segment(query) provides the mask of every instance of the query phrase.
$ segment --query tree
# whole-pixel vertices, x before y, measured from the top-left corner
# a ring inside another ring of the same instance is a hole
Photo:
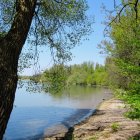
[[[112,23],[110,32],[110,36],[113,42],[112,46],[109,47],[113,49],[111,49],[109,50],[112,57],[116,66],[116,71],[118,75],[119,78],[118,79],[120,84],[119,87],[125,89],[130,89],[132,83],[137,83],[139,78],[140,77],[135,75],[139,75],[139,70],[140,52],[139,43],[140,45],[139,37],[140,29],[138,25],[139,25],[140,20],[139,15],[140,15],[138,11],[137,16],[137,21],[135,18],[135,9],[134,11],[133,7],[130,6],[128,7],[127,7],[120,17],[120,21],[115,21],[117,22]]]
[[[110,30],[108,30],[108,33],[110,37],[112,43],[108,42],[109,43],[105,42],[104,44],[109,55],[107,59],[106,63],[109,68],[108,69],[109,75],[113,80],[113,84],[115,88],[117,88],[122,89],[118,92],[116,93],[121,93],[121,98],[125,99],[130,106],[130,111],[128,114],[129,117],[134,118],[140,118],[140,105],[139,101],[140,95],[139,96],[140,90],[140,42],[139,37],[140,39],[140,13],[138,9],[140,8],[140,2],[137,0],[134,0],[130,1],[123,1],[122,5],[123,5],[117,17],[113,18],[113,21],[110,22]]]
[[[67,83],[66,83],[68,75],[69,75],[69,68],[66,66],[62,64],[57,65],[59,64],[55,65],[48,70],[44,70],[46,71],[42,74],[42,80],[43,78],[45,82],[43,83],[45,83],[43,88],[45,89],[45,91],[56,94],[57,93],[58,93],[64,89],[65,86],[66,88]],[[46,89],[45,87],[46,85],[47,87]]]
[[[1,0],[0,5],[0,12],[1,16],[0,25],[0,139],[2,139],[4,133],[12,110],[14,101],[18,78],[17,72],[18,70],[18,62],[24,43],[28,39],[33,46],[36,46],[36,54],[37,52],[37,46],[49,46],[52,53],[53,57],[57,62],[61,62],[64,60],[70,60],[70,49],[78,43],[82,36],[86,35],[90,32],[91,26],[91,22],[89,22],[87,17],[84,12],[88,9],[86,1],[82,0],[27,0]]]

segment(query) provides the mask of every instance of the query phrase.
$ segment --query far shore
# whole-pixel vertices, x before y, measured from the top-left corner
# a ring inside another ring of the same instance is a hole
[[[123,101],[120,100],[115,98],[111,98],[113,99],[106,100],[101,103],[98,107],[95,113],[85,120],[71,128],[67,132],[65,131],[59,134],[57,134],[48,138],[43,138],[46,140],[126,140],[131,139],[134,137],[140,137],[140,121],[136,120],[132,120],[128,118],[124,117],[124,114],[127,110],[127,108]]]

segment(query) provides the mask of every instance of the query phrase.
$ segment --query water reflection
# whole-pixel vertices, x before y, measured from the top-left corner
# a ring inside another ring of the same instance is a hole
[[[18,107],[13,110],[8,126],[8,127],[6,131],[5,138],[9,140],[14,140],[25,139],[29,138],[32,139],[32,137],[43,136],[44,130],[48,129],[47,128],[62,122],[65,118],[69,117],[70,113],[71,115],[77,110],[75,109],[64,108],[58,107]]]
[[[62,92],[63,93],[56,94],[52,94],[43,92],[39,93],[31,93],[33,92],[28,93],[25,88],[25,86],[23,86],[23,88],[17,90],[16,95],[15,105],[17,106],[13,109],[8,126],[5,135],[5,139],[7,140],[11,140],[34,139],[34,140],[44,136],[45,135],[49,135],[55,131],[56,134],[58,132],[55,130],[59,130],[61,129],[57,129],[60,125],[67,129],[80,121],[91,114],[96,107],[102,100],[103,99],[107,99],[111,97],[110,91],[107,89],[99,87],[84,87],[76,86]]]
[[[49,94],[52,96],[53,96],[53,100],[59,104],[61,104],[63,106],[78,108],[82,109],[86,108],[84,109],[91,109],[96,108],[97,104],[103,100],[101,99],[106,99],[110,97],[110,90],[106,88],[98,87],[92,87],[88,86],[90,87],[82,86],[74,86],[70,88],[66,90],[65,89],[62,93],[56,94],[51,94],[53,95]]]

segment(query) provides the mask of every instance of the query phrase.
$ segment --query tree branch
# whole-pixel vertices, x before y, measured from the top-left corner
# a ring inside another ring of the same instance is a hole
[[[140,0],[136,0],[134,9],[136,13],[136,21],[138,17],[138,1]]]
[[[110,21],[112,22],[109,22],[109,23],[104,30],[105,31],[107,31],[107,28],[110,27],[113,22],[115,22],[115,21],[118,17],[120,22],[120,17],[122,12],[127,6],[132,5],[134,6],[134,9],[136,13],[136,21],[138,17],[138,4],[139,0],[134,1],[136,2],[131,2],[127,3],[124,5],[123,6],[119,11],[115,17]],[[114,0],[114,6],[116,10],[116,1]],[[114,9],[114,11],[115,11],[115,10]]]

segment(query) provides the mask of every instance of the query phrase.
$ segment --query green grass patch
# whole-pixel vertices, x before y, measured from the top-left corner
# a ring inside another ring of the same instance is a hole
[[[118,123],[115,122],[111,124],[112,133],[113,132],[117,132],[119,130],[120,126]]]

